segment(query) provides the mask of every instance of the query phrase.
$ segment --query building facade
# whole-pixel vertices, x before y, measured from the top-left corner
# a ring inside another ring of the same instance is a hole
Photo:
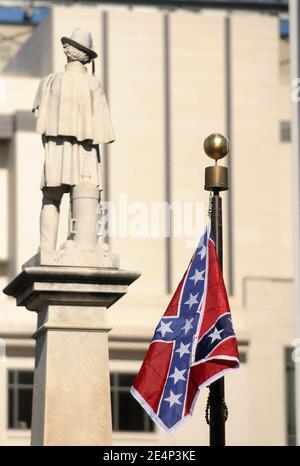
[[[290,96],[288,38],[281,27],[285,19],[277,14],[219,9],[169,9],[141,6],[53,6],[43,21],[4,66],[0,76],[0,196],[2,203],[0,218],[0,279],[2,287],[20,270],[23,263],[36,253],[38,245],[38,229],[41,194],[39,188],[43,162],[43,150],[31,111],[34,95],[41,76],[64,69],[65,59],[60,42],[60,36],[70,35],[77,26],[91,30],[99,57],[96,63],[96,74],[101,77],[109,101],[117,139],[115,143],[101,150],[104,167],[105,200],[111,203],[114,214],[109,239],[111,250],[120,255],[122,268],[142,271],[142,275],[125,298],[107,312],[113,328],[110,334],[111,391],[115,445],[208,445],[208,428],[205,422],[206,389],[199,397],[193,418],[171,437],[158,430],[130,396],[129,387],[140,366],[154,329],[187,265],[197,238],[206,221],[209,194],[203,190],[205,166],[210,164],[202,149],[203,141],[209,133],[218,132],[228,135],[232,143],[232,151],[227,161],[230,171],[230,192],[224,194],[224,269],[241,356],[241,370],[226,378],[226,399],[229,409],[227,440],[228,445],[282,445],[294,443],[294,387],[291,348],[295,334],[293,292],[292,243],[292,175],[290,145]],[[15,302],[2,294],[0,298],[0,405],[0,442],[4,445],[21,445],[30,443],[30,417],[34,360],[34,342],[29,338],[35,327],[36,315],[15,306]],[[172,204],[170,237],[161,226],[166,220],[165,205]],[[64,237],[67,228],[68,202],[64,199],[60,238]]]

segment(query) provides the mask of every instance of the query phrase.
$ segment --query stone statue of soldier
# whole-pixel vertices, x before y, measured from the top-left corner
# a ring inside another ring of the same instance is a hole
[[[86,65],[95,59],[97,55],[93,49],[93,42],[91,34],[77,27],[70,37],[62,37],[61,42],[68,62],[63,72],[51,74],[42,79],[38,88],[33,107],[33,111],[37,118],[37,131],[42,134],[42,140],[45,152],[45,160],[41,183],[43,197],[40,221],[40,250],[52,251],[56,249],[58,229],[60,204],[64,193],[70,192],[71,199],[95,199],[92,205],[93,213],[97,216],[95,206],[99,201],[102,186],[99,144],[113,142],[115,138],[108,108],[103,90],[99,81],[94,74],[88,74]],[[81,226],[88,222],[86,204],[79,202],[77,211],[82,213]]]

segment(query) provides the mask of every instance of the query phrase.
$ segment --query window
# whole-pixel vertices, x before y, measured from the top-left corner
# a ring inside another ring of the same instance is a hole
[[[289,21],[288,19],[280,18],[279,21],[279,30],[280,38],[283,39],[288,39],[289,37]]]
[[[128,431],[143,432],[154,432],[154,425],[149,416],[133,397],[130,393],[130,388],[135,378],[135,374],[115,373],[111,373],[111,392],[112,414],[112,419],[113,431],[123,431],[130,432]]]
[[[291,140],[291,125],[290,121],[280,121],[280,141],[283,142],[290,142]]]
[[[33,393],[33,371],[9,370],[8,373],[8,429],[30,429],[31,425],[32,395]]]
[[[292,354],[293,348],[287,347],[285,350],[285,375],[286,379],[285,383],[286,387],[286,424],[287,446],[296,446],[296,421],[295,412],[296,408],[295,393],[295,366],[294,362],[292,358]]]

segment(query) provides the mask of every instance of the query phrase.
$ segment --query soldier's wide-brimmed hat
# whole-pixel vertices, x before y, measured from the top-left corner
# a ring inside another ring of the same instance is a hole
[[[93,41],[91,33],[83,30],[79,28],[78,28],[76,29],[75,29],[70,38],[64,36],[61,39],[62,44],[70,43],[69,44],[86,53],[92,58],[90,59],[95,59],[97,56],[93,49]]]

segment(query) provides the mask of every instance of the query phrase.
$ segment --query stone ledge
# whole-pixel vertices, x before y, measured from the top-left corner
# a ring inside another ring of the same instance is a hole
[[[23,271],[9,283],[3,291],[7,295],[15,297],[18,306],[24,306],[29,310],[38,312],[48,305],[61,305],[92,306],[108,308],[124,295],[127,293],[128,286],[136,280],[141,273],[115,269],[101,268],[49,266],[38,266],[36,267],[25,267]]]

